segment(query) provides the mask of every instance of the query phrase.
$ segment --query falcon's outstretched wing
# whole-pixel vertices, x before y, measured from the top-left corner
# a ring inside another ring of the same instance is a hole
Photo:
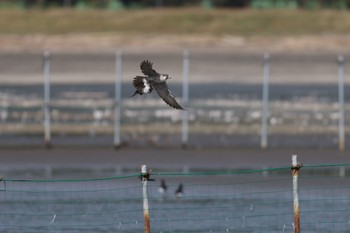
[[[153,64],[153,63],[147,60],[143,60],[140,65],[141,70],[143,74],[150,76],[156,76],[160,74],[158,73],[152,68]]]
[[[166,83],[153,83],[152,85],[153,87],[161,98],[170,106],[176,109],[184,110],[185,109],[181,106],[179,104],[176,100],[174,95],[169,91]]]

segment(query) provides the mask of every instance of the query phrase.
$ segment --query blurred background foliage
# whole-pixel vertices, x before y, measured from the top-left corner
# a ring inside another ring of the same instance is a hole
[[[62,7],[82,9],[92,9],[90,8],[99,9],[133,9],[157,7],[197,7],[199,6],[206,9],[227,7],[234,8],[246,8],[269,9],[277,8],[298,9],[322,9],[326,8],[333,9],[350,9],[350,0],[0,0],[0,8],[18,8],[22,9],[37,8],[49,8]]]

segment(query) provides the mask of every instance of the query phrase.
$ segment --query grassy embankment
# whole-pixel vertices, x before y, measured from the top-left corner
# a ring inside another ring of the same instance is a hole
[[[104,10],[71,10],[63,9],[41,10],[16,10],[0,9],[0,35],[28,35],[39,34],[50,35],[73,34],[96,34],[107,33],[128,35],[151,34],[202,35],[210,35],[214,36],[227,35],[238,35],[246,37],[255,36],[287,36],[333,34],[348,34],[350,31],[350,13],[346,11],[326,10],[305,11],[299,10],[229,10],[225,9],[205,10],[193,8],[187,9],[179,8],[181,9],[157,9],[112,11]]]

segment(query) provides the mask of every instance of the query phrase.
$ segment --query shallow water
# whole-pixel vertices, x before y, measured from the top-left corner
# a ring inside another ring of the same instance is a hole
[[[289,232],[293,232],[293,203],[292,180],[289,169],[281,172],[214,175],[155,174],[155,182],[148,181],[148,197],[152,232]],[[1,207],[0,230],[5,233],[14,232],[32,233],[39,232],[139,232],[143,231],[142,184],[136,175],[128,178],[124,176],[110,179],[76,180],[15,180],[10,180],[0,183],[0,203]],[[350,192],[349,177],[340,177],[328,172],[328,175],[317,174],[299,176],[300,215],[302,232],[348,232],[350,228],[349,223]],[[159,179],[165,179],[168,187],[164,196],[158,192]],[[180,182],[185,186],[182,198],[177,198],[174,193]]]

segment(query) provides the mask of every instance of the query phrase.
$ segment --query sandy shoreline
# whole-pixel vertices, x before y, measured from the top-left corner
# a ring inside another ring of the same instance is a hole
[[[125,35],[96,33],[94,34],[77,34],[55,35],[43,35],[39,34],[29,35],[0,35],[0,51],[17,53],[18,52],[37,52],[47,50],[55,52],[101,52],[103,53],[113,51],[117,48],[125,49],[132,51],[139,52],[143,50],[170,51],[187,48],[195,49],[228,50],[226,49],[249,52],[262,52],[266,51],[275,52],[291,52],[295,53],[320,52],[333,52],[340,53],[350,49],[350,35],[333,35],[329,34],[321,35],[286,36],[272,37],[267,36],[263,37],[259,36],[246,37],[231,35],[214,36],[206,35]]]

